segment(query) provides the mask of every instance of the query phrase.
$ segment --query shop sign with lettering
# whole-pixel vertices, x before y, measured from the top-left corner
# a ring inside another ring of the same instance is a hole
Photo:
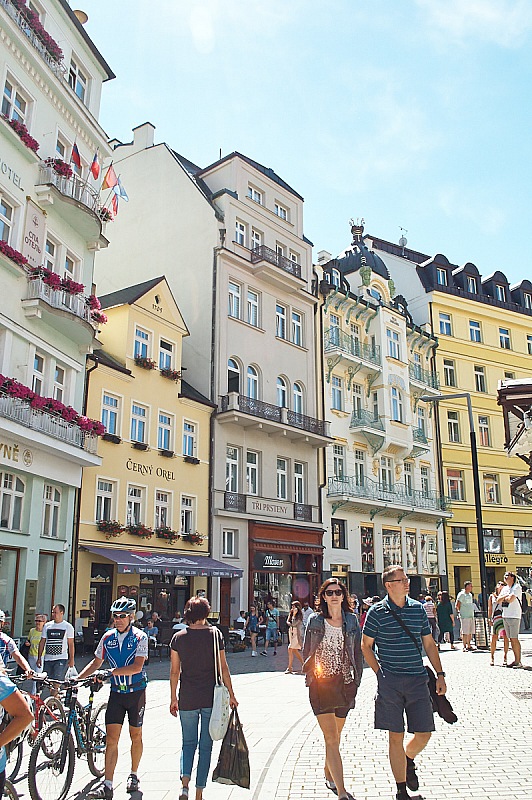
[[[273,501],[247,496],[247,506],[246,510],[248,514],[259,514],[263,516],[292,519],[293,517],[293,507],[291,503],[286,503],[279,501]]]
[[[148,465],[133,461],[132,459],[128,459],[126,463],[126,470],[138,473],[143,476],[155,476],[163,479],[167,481],[174,481],[175,479],[174,472],[160,467],[155,468],[153,465]]]
[[[268,571],[272,570],[284,572],[289,572],[291,569],[291,560],[290,556],[286,554],[255,552],[254,557],[254,568],[258,571]]]
[[[495,566],[499,565],[508,564],[508,557],[504,555],[500,555],[489,553],[484,553],[485,561],[485,565]]]
[[[27,206],[22,251],[23,255],[27,258],[31,267],[40,267],[43,262],[43,254],[45,249],[46,227],[46,217],[39,207],[35,205],[32,201],[28,201]]]
[[[18,464],[22,467],[30,467],[33,461],[33,455],[30,449],[21,450],[17,443],[9,442],[4,442],[0,440],[0,461],[2,461],[12,465]]]

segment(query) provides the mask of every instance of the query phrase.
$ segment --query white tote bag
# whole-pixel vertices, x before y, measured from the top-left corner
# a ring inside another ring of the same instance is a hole
[[[218,628],[213,628],[214,665],[215,675],[215,682],[212,711],[209,726],[209,734],[213,740],[220,740],[224,737],[228,727],[230,714],[230,696],[229,691],[223,683],[222,678],[220,658],[219,639]]]

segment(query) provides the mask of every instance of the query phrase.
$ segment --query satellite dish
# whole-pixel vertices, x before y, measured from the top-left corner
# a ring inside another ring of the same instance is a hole
[[[406,237],[402,236],[401,236],[399,240],[399,245],[404,248],[407,244],[407,240]]]

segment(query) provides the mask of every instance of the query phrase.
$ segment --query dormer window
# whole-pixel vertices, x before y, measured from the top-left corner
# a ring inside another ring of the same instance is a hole
[[[442,268],[437,268],[437,281],[438,285],[444,286],[448,286],[447,270],[446,270]]]
[[[340,288],[341,278],[339,270],[335,269],[331,269],[331,284],[337,288],[338,289]]]
[[[524,298],[524,307],[532,310],[532,294],[528,293],[524,293],[523,300]]]
[[[477,281],[475,277],[471,276],[467,276],[467,291],[472,294],[476,294],[477,292]]]
[[[382,297],[379,291],[373,287],[369,288],[369,293],[371,297],[380,302],[382,299]]]
[[[504,286],[497,284],[495,287],[495,291],[496,299],[502,302],[506,302],[506,290]]]

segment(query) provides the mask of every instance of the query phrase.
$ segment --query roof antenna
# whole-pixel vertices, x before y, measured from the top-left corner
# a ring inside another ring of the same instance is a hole
[[[404,227],[399,226],[402,232],[401,236],[399,240],[399,244],[402,248],[402,255],[404,258],[405,254],[405,247],[407,244],[407,240],[404,234],[409,232],[407,231],[409,230],[402,228]]]
[[[223,159],[222,158],[222,148],[219,148],[219,160]]]

